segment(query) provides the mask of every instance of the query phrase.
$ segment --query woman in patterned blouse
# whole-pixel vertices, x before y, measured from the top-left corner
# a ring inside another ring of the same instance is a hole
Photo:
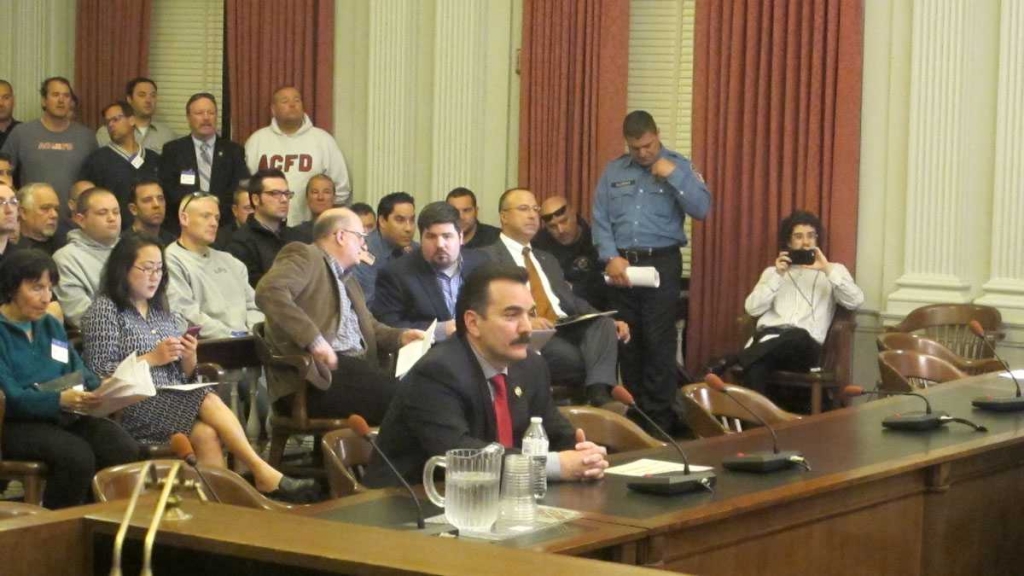
[[[167,443],[172,433],[181,432],[189,436],[200,464],[215,467],[225,467],[222,443],[252,471],[257,489],[273,497],[293,501],[305,501],[314,497],[314,481],[288,478],[261,459],[250,445],[236,416],[208,386],[186,391],[168,390],[163,387],[195,381],[198,340],[193,335],[184,334],[187,323],[179,320],[168,308],[165,292],[168,280],[165,271],[162,246],[155,240],[141,235],[131,235],[123,238],[112,252],[104,269],[99,294],[83,317],[82,326],[85,363],[102,378],[113,374],[119,364],[133,352],[149,364],[157,395],[127,408],[122,412],[122,426],[140,442],[151,444]]]

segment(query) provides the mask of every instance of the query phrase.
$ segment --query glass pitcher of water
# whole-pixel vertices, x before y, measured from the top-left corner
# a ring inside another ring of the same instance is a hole
[[[460,530],[475,532],[489,531],[499,515],[499,490],[501,466],[504,449],[500,444],[493,443],[481,449],[455,449],[447,451],[445,456],[432,456],[424,467],[423,482],[427,496],[434,505],[444,508],[446,521]],[[445,467],[445,497],[439,494],[434,482],[434,472],[437,466]]]

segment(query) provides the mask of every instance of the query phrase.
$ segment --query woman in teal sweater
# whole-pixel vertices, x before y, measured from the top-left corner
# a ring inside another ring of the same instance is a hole
[[[39,250],[22,250],[5,259],[0,269],[0,386],[6,397],[6,415],[0,449],[6,459],[41,461],[47,464],[48,472],[43,504],[49,508],[61,508],[87,502],[92,477],[99,469],[140,459],[139,445],[116,423],[108,419],[81,415],[100,401],[92,391],[99,386],[99,380],[84,364],[70,343],[61,323],[45,311],[52,298],[52,288],[59,280],[56,265],[50,256]],[[60,392],[40,390],[37,385],[76,372],[81,372],[85,390],[69,388]]]

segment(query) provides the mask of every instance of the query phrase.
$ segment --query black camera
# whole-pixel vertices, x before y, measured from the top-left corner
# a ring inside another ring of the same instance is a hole
[[[816,251],[812,249],[801,250],[803,249],[789,249],[787,252],[792,264],[795,265],[812,265],[816,259]]]

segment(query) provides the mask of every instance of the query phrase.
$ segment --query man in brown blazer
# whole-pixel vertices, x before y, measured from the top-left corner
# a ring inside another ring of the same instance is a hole
[[[393,328],[378,322],[367,309],[364,295],[352,272],[365,246],[365,235],[360,218],[346,207],[325,211],[313,227],[314,244],[290,243],[279,252],[272,266],[256,286],[256,304],[266,314],[265,338],[276,351],[286,355],[310,353],[314,359],[313,368],[303,377],[312,385],[307,394],[307,409],[310,417],[344,417],[357,412],[373,425],[381,421],[398,386],[397,380],[382,370],[379,356],[395,351],[401,346],[424,336],[422,331]],[[285,401],[305,383],[288,370],[268,370],[268,385],[272,402]]]

